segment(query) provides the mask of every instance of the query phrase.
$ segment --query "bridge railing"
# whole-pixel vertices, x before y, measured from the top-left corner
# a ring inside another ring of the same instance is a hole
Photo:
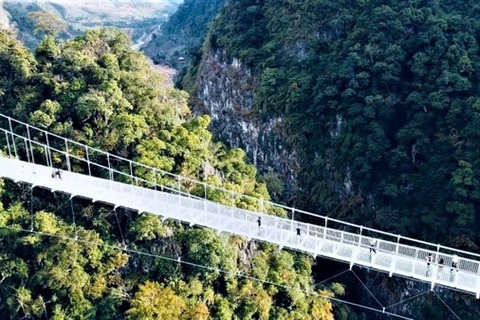
[[[97,149],[0,114],[0,143],[8,155],[26,161],[116,181],[177,194],[192,198],[209,200],[239,209],[245,209],[262,213],[287,213],[283,216],[291,220],[289,227],[294,232],[298,227],[302,234],[318,235],[335,241],[356,243],[362,247],[369,247],[372,236],[377,239],[376,250],[423,260],[431,253],[433,257],[433,264],[437,264],[443,257],[445,268],[450,268],[454,254],[459,256],[458,269],[480,275],[479,254],[414,239],[354,224],[275,203],[266,200],[245,195],[201,181],[175,174]],[[310,224],[300,222],[307,217]]]
[[[379,271],[409,277],[449,287],[455,290],[478,294],[480,293],[480,278],[477,273],[468,272],[468,267],[457,272],[445,272],[450,268],[446,266],[442,268],[428,268],[425,260],[418,258],[417,254],[419,248],[412,247],[382,240],[376,249],[377,254],[369,254],[369,238],[339,230],[331,229],[255,212],[245,210],[170,192],[161,192],[141,186],[70,172],[63,172],[61,181],[49,177],[52,171],[49,167],[4,158],[0,159],[0,175],[11,179],[25,182],[82,197],[157,215],[203,226],[217,230],[259,239],[304,252],[315,253],[331,258],[369,267]],[[257,229],[256,222],[258,217],[262,217],[262,227]],[[302,230],[301,238],[296,236],[296,227]],[[404,254],[396,253],[397,248]]]

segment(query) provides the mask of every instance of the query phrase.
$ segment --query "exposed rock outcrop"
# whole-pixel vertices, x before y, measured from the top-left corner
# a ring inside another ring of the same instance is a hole
[[[259,117],[255,110],[254,94],[259,83],[253,71],[236,58],[230,59],[223,52],[215,51],[209,51],[204,56],[199,74],[195,100],[197,104],[196,112],[209,114],[212,118],[212,130],[218,138],[231,147],[244,149],[251,160],[262,173],[273,172],[278,174],[282,180],[289,181],[286,196],[296,187],[296,180],[297,162],[294,153],[286,148],[281,139],[281,133],[282,119],[277,117]]]

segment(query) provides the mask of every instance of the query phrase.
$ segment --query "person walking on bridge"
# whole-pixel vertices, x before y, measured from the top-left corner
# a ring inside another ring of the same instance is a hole
[[[437,278],[440,278],[442,275],[443,271],[443,267],[445,262],[443,258],[440,258],[439,262],[438,263],[438,274]]]
[[[376,253],[377,240],[374,238],[373,237],[370,241],[370,251],[368,252],[372,253],[372,251],[375,255]]]
[[[374,237],[370,239],[370,244],[369,253],[370,263],[374,262],[373,261],[372,251],[375,255],[376,253],[377,239],[376,241],[375,237]]]
[[[297,243],[300,243],[301,239],[301,230],[298,226],[296,229]]]
[[[455,274],[454,271],[455,269],[458,273],[458,269],[459,257],[455,254],[454,254],[452,259],[450,275],[450,281],[453,282],[454,282],[455,278]]]
[[[428,254],[425,259],[426,259],[427,263],[427,267],[426,274],[427,278],[429,276],[430,266],[433,260],[433,256],[432,253],[428,253]]]
[[[458,273],[458,267],[459,257],[455,254],[454,253],[452,260],[452,267],[451,272],[453,272],[454,268]]]
[[[62,180],[61,173],[60,169],[53,169],[52,174],[52,178],[57,178],[57,177],[61,180]]]

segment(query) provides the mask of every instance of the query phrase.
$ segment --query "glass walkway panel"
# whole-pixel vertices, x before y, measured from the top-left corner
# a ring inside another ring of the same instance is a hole
[[[18,121],[0,114],[0,159],[0,177],[88,199],[158,216],[164,219],[175,219],[186,223],[275,244],[282,248],[288,248],[310,254],[344,262],[351,266],[358,265],[394,276],[400,276],[430,283],[432,289],[437,285],[450,289],[480,296],[480,255],[381,231],[311,213],[243,195],[198,181],[166,172],[87,146]],[[249,203],[259,210],[254,211],[238,208],[234,203]],[[266,214],[275,209],[281,209],[288,214],[284,218]],[[213,193],[221,194],[222,203],[211,201]],[[61,179],[53,174],[53,168],[61,168]],[[231,199],[231,203],[223,203],[225,199]]]

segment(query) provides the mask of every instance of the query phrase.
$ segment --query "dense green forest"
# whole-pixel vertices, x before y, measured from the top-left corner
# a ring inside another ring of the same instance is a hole
[[[188,37],[202,38],[208,29],[208,26],[219,11],[226,1],[224,0],[185,0],[179,7],[177,10],[162,27],[163,32],[167,34],[176,34]]]
[[[68,196],[9,181],[0,182],[0,318],[7,319],[255,319],[332,319],[335,311],[344,320],[348,315],[347,310],[336,307],[334,311],[331,302],[311,293],[315,291],[325,297],[343,294],[343,286],[336,284],[326,287],[313,287],[311,271],[314,262],[311,257],[279,250],[275,247],[202,229],[192,228],[170,220],[161,221],[158,217],[136,213],[78,199],[70,201]],[[90,30],[75,39],[63,42],[47,35],[32,54],[8,32],[0,31],[0,111],[50,131],[157,168],[184,175],[245,194],[269,199],[265,185],[256,181],[256,169],[246,162],[243,150],[228,150],[213,141],[208,128],[209,116],[191,117],[187,103],[188,95],[167,85],[163,75],[152,70],[142,54],[131,49],[130,40],[124,33],[110,29]],[[114,249],[124,245],[133,250],[172,257],[171,261]],[[52,237],[17,231],[30,226],[36,231],[56,235]],[[212,268],[206,269],[176,262],[178,258]],[[236,203],[241,207],[253,209],[254,204]],[[211,195],[218,201],[231,201],[218,195]],[[271,214],[284,215],[279,210]]]
[[[229,59],[237,58],[250,68],[256,79],[255,110],[248,116],[260,121],[282,118],[282,123],[277,132],[299,162],[300,169],[297,173],[299,189],[294,197],[284,198],[284,202],[341,219],[420,239],[478,252],[480,241],[480,103],[479,80],[480,2],[472,0],[461,1],[443,0],[337,0],[239,0],[229,2],[214,22],[203,48],[205,56],[224,52]],[[442,312],[442,306],[432,307],[430,299],[425,299],[409,312],[419,318],[447,318],[450,314]],[[453,308],[467,319],[477,319],[479,312],[464,295],[451,295]],[[201,76],[203,60],[191,69],[184,83],[194,92],[197,73]],[[400,290],[384,284],[374,289],[387,297]],[[402,287],[405,281],[398,281],[398,287]]]
[[[379,0],[359,1],[309,0],[305,1],[273,0],[242,0],[231,2],[215,22],[209,36],[209,48],[225,50],[230,57],[237,57],[255,69],[259,79],[256,101],[257,117],[277,115],[284,119],[283,134],[286,142],[297,152],[302,169],[299,173],[304,204],[318,211],[351,221],[361,222],[381,229],[471,250],[477,250],[480,243],[480,183],[478,177],[480,169],[480,113],[479,76],[480,4],[476,1]]]

